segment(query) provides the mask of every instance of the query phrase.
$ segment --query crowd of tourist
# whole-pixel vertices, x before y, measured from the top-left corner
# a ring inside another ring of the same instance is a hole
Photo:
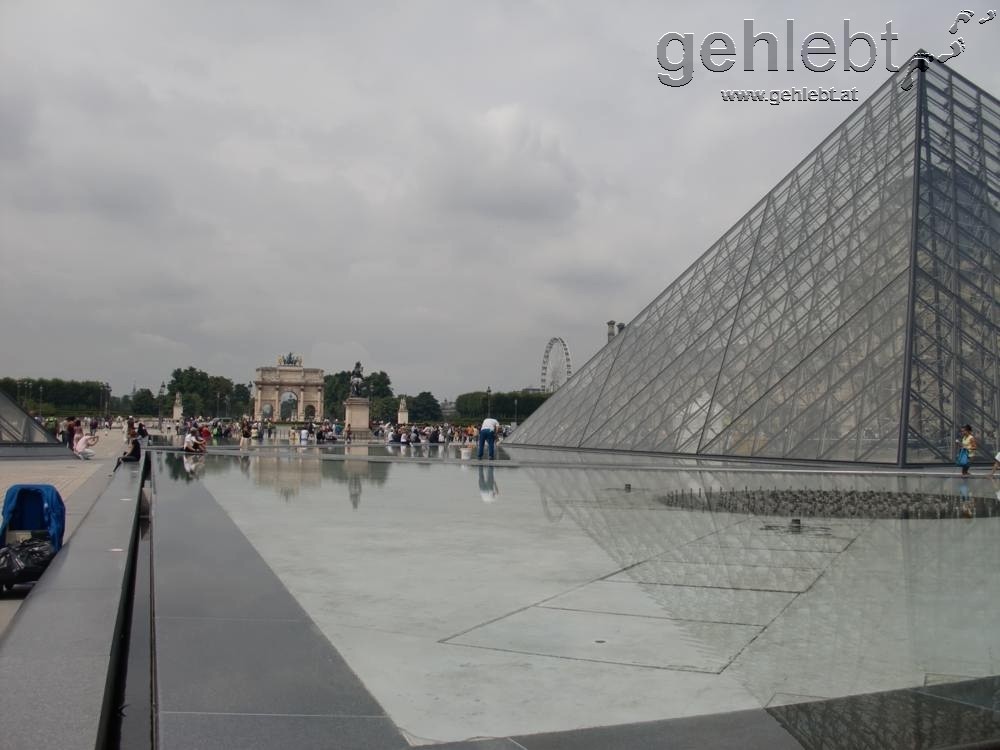
[[[176,433],[183,438],[183,447],[186,452],[203,452],[207,446],[225,444],[238,439],[240,449],[245,450],[262,441],[286,440],[293,445],[299,445],[341,442],[350,443],[358,438],[358,431],[349,424],[344,424],[337,420],[310,421],[279,426],[269,420],[256,420],[245,418],[239,421],[187,419],[176,424]],[[395,424],[388,422],[369,423],[366,438],[390,444],[406,445],[415,444],[475,444],[480,440],[482,428],[474,425],[460,426],[447,423]],[[493,424],[494,438],[501,438],[509,434],[509,427],[500,426],[495,420],[488,420]],[[488,429],[484,437],[490,437]]]
[[[116,463],[116,467],[123,462],[138,462],[141,456],[142,442],[149,442],[149,433],[143,422],[134,420],[131,416],[124,420],[120,417],[113,419],[109,417],[103,418],[94,417],[84,418],[71,416],[56,421],[50,427],[58,440],[79,458],[85,460],[93,459],[95,453],[94,448],[100,440],[98,432],[102,426],[105,431],[105,437],[109,436],[111,431],[120,425],[123,438],[124,448]]]
[[[382,438],[387,443],[411,444],[430,443],[463,443],[474,442],[478,437],[478,428],[474,426],[463,427],[455,426],[445,423],[438,425],[394,425],[390,423],[384,423],[376,428],[376,438]]]
[[[204,453],[209,445],[219,445],[238,440],[240,451],[248,450],[255,443],[287,439],[291,445],[306,445],[312,443],[354,442],[359,436],[357,430],[337,420],[310,421],[280,426],[267,419],[258,420],[245,417],[241,420],[193,418],[178,420],[161,420],[162,434],[176,434],[185,453]],[[478,446],[478,456],[482,458],[485,447],[489,448],[490,459],[494,457],[494,442],[509,435],[510,428],[499,424],[496,419],[489,418],[480,426],[472,425],[464,426],[447,423],[397,424],[387,421],[370,423],[364,438],[396,446],[450,444]],[[59,440],[83,460],[94,457],[94,447],[100,440],[98,433],[103,427],[105,438],[114,430],[121,429],[125,448],[118,463],[140,460],[142,446],[150,443],[150,433],[144,422],[130,417],[98,417],[80,418],[70,416],[49,426]]]

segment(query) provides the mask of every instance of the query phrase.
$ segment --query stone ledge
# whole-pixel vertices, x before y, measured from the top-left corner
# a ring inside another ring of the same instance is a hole
[[[5,678],[5,688],[0,693],[0,716],[4,716],[3,747],[12,748],[58,747],[67,750],[103,747],[115,688],[118,635],[124,621],[130,563],[136,530],[143,463],[121,466],[78,528],[25,600],[0,640],[0,672]]]

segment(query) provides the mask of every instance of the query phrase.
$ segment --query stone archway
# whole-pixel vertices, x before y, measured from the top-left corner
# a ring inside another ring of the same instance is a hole
[[[254,415],[256,419],[281,419],[283,398],[284,394],[291,394],[295,401],[294,414],[291,418],[297,421],[304,419],[306,414],[320,415],[324,413],[323,391],[324,387],[324,370],[317,368],[303,368],[301,356],[291,354],[278,358],[277,366],[256,369]]]

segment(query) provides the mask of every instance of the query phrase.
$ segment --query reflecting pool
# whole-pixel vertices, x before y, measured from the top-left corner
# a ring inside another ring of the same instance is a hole
[[[202,482],[413,744],[552,731],[793,704],[891,689],[930,686],[1000,673],[1000,485],[978,476],[971,479],[919,474],[753,470],[678,464],[616,466],[545,459],[471,463],[446,450],[399,457],[380,447],[357,445],[337,450],[283,448],[191,458],[178,453],[156,454],[157,471],[168,481]]]

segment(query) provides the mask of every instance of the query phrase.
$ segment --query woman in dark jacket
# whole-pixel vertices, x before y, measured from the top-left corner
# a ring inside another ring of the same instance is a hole
[[[130,437],[129,446],[123,454],[119,458],[116,464],[115,469],[123,462],[139,462],[141,454],[141,446],[138,437]]]

